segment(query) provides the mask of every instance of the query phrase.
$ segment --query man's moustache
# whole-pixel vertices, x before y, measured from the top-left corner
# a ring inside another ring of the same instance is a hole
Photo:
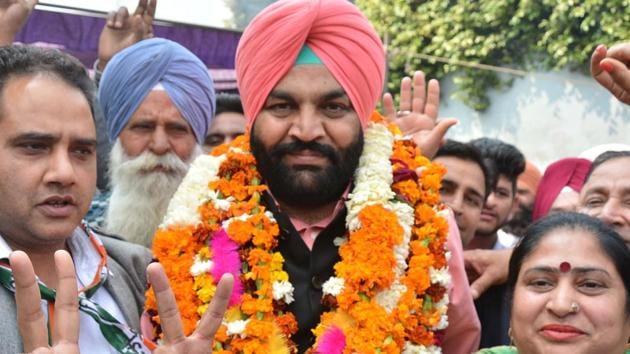
[[[289,154],[293,154],[308,150],[319,153],[323,156],[329,159],[332,163],[337,163],[338,159],[336,151],[331,147],[327,145],[322,144],[315,142],[306,142],[296,141],[290,143],[282,144],[275,147],[270,151],[272,156],[276,158],[280,158],[284,156]]]

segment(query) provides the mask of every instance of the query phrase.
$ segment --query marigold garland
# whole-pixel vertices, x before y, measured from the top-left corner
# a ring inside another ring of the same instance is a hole
[[[324,284],[322,301],[331,309],[322,315],[320,324],[313,330],[317,338],[313,352],[360,353],[439,353],[439,332],[447,326],[446,310],[448,302],[446,288],[450,282],[445,245],[448,227],[439,210],[439,187],[443,169],[422,156],[412,140],[402,138],[397,126],[387,124],[380,115],[374,113],[370,127],[365,131],[366,141],[348,203],[347,236],[337,240],[341,260],[335,266],[335,275]],[[293,288],[283,267],[283,256],[274,250],[280,232],[272,214],[259,202],[266,186],[262,184],[248,145],[249,137],[244,136],[197,159],[175,195],[154,241],[153,253],[167,271],[184,323],[184,332],[190,334],[214,295],[219,275],[213,263],[212,238],[219,233],[238,245],[239,273],[236,279],[243,289],[238,302],[231,305],[215,338],[214,353],[292,353],[297,349],[289,337],[297,331],[295,316],[282,310],[293,300]],[[148,291],[146,306],[159,335],[159,319],[154,296]]]

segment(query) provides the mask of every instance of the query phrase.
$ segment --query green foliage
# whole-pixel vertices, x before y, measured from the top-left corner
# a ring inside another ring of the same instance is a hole
[[[420,68],[430,77],[441,78],[448,74],[453,74],[457,89],[454,95],[476,110],[482,111],[489,106],[488,90],[506,88],[512,83],[508,76],[492,71],[458,65],[455,61],[489,65],[520,70],[568,68],[587,72],[591,53],[598,43],[610,44],[630,40],[630,0],[405,0],[356,0],[357,4],[371,21],[386,43],[389,57],[389,80],[388,87],[393,93],[398,90],[401,78]],[[451,64],[420,57],[422,55],[445,58]]]
[[[226,24],[226,26],[239,30],[243,30],[248,24],[254,16],[267,6],[274,2],[276,0],[223,0],[228,7],[232,12],[232,17]]]

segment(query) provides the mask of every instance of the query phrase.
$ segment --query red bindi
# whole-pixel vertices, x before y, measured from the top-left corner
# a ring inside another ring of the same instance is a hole
[[[571,266],[570,263],[565,261],[561,263],[559,268],[562,273],[566,273],[570,271],[571,270]]]

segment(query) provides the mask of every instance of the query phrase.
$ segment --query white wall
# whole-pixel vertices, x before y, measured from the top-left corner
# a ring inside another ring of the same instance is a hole
[[[621,143],[630,144],[630,107],[619,102],[590,77],[578,73],[560,72],[538,72],[526,77],[515,79],[512,88],[505,92],[490,91],[491,105],[487,111],[479,113],[466,106],[461,102],[450,98],[454,88],[452,80],[447,79],[442,82],[443,95],[440,113],[440,117],[457,117],[461,123],[449,131],[448,138],[464,141],[483,136],[497,138],[517,146],[525,155],[542,169],[551,162],[564,157],[572,157],[593,146],[606,143]]]

